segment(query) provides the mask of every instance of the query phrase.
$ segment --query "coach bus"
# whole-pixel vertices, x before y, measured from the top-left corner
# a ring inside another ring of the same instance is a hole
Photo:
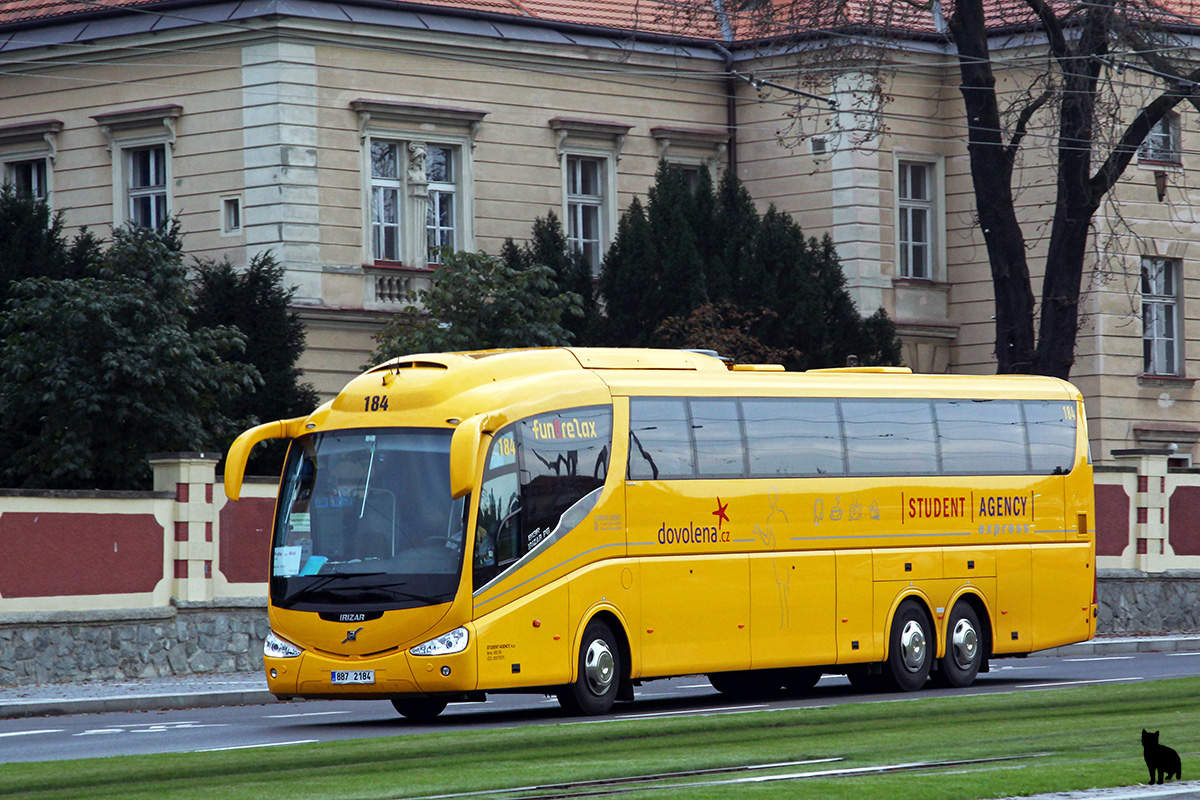
[[[1096,621],[1093,481],[1082,397],[1068,382],[1045,377],[917,375],[904,368],[854,368],[787,372],[778,366],[743,365],[688,351],[552,348],[405,356],[368,370],[309,416],[260,425],[242,434],[228,452],[225,493],[236,501],[250,449],[264,439],[290,440],[275,513],[270,570],[269,634],[264,657],[270,692],[281,698],[389,699],[406,718],[431,719],[451,703],[503,692],[553,693],[571,713],[602,714],[648,679],[705,673],[717,690],[735,695],[807,690],[825,673],[846,674],[855,685],[913,691],[928,683],[966,687],[994,660],[1090,639]]]

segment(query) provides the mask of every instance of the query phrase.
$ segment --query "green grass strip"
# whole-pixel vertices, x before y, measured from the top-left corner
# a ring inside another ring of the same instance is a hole
[[[839,763],[777,768],[774,774],[926,761],[1018,758],[923,771],[750,783],[722,783],[747,773],[676,779],[616,795],[625,800],[686,797],[690,800],[804,798],[920,797],[924,800],[962,800],[1134,784],[1147,781],[1140,745],[1140,729],[1162,730],[1162,742],[1182,752],[1184,778],[1200,777],[1195,737],[1200,728],[1200,678],[1001,694],[936,698],[907,695],[896,701],[701,717],[532,726],[502,730],[438,733],[289,747],[0,765],[0,798],[193,800],[411,798],[459,792],[500,792],[510,788],[836,757]]]

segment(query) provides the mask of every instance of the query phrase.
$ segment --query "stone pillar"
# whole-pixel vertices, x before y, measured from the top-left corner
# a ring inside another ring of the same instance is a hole
[[[213,600],[212,574],[216,551],[214,536],[215,511],[213,493],[216,465],[220,459],[220,455],[200,453],[149,454],[148,459],[154,470],[154,491],[174,493],[175,500],[172,518],[174,526],[174,598],[181,601],[201,602]]]
[[[1168,459],[1175,453],[1167,448],[1138,448],[1112,451],[1113,456],[1120,464],[1136,466],[1137,472],[1137,490],[1133,497],[1134,523],[1132,530],[1132,544],[1135,548],[1133,561],[1136,569],[1148,573],[1160,573],[1168,569],[1174,553],[1169,544],[1168,496],[1167,485]]]

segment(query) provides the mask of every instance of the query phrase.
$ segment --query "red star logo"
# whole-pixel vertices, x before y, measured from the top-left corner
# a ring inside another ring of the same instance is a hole
[[[726,511],[729,503],[722,504],[719,497],[717,497],[717,510],[710,513],[719,518],[718,519],[718,529],[720,529],[722,520],[726,522],[730,521]]]

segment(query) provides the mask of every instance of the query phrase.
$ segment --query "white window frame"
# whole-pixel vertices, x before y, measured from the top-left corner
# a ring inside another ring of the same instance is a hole
[[[895,275],[900,280],[941,282],[945,280],[945,239],[944,162],[941,156],[895,150],[893,178],[895,257]],[[926,219],[924,231],[927,240],[924,244],[926,260],[924,274],[914,274],[911,265],[913,239],[905,237],[904,233],[915,211],[923,212]],[[906,197],[905,172],[915,166],[926,169],[927,197],[922,199]]]
[[[429,143],[426,149],[426,172],[428,199],[426,221],[426,239],[428,263],[440,263],[441,254],[435,251],[444,246],[456,250],[464,249],[458,246],[461,215],[460,208],[461,193],[458,186],[458,177],[462,160],[461,148]],[[439,148],[449,153],[449,180],[435,181],[429,177],[430,148]],[[448,208],[450,222],[448,226],[441,224],[441,210]]]
[[[15,185],[17,170],[26,165],[41,164],[43,182],[40,193],[35,191],[35,195],[53,209],[53,165],[57,156],[57,140],[64,123],[58,120],[43,120],[4,126],[0,126],[0,165],[3,182]]]
[[[598,121],[555,118],[549,121],[556,138],[556,150],[560,164],[562,202],[560,211],[568,241],[578,249],[581,239],[577,217],[586,208],[597,208],[598,233],[595,241],[599,242],[590,264],[593,277],[598,277],[604,257],[612,243],[617,223],[617,167],[626,136],[632,126]],[[572,165],[578,163],[577,159],[593,160],[599,163],[598,195],[572,194]]]
[[[221,236],[226,237],[239,236],[244,234],[245,226],[245,209],[243,197],[239,194],[236,195],[224,195],[219,198],[219,210],[221,225]],[[236,214],[236,220],[230,218]]]
[[[1176,166],[1182,165],[1181,128],[1181,118],[1179,114],[1169,110],[1147,135],[1139,147],[1138,154],[1139,164],[1143,162],[1150,166],[1166,164]]]
[[[573,249],[583,253],[591,268],[593,276],[598,276],[605,251],[606,231],[611,227],[606,223],[607,199],[612,194],[605,189],[610,171],[608,159],[603,156],[568,153],[564,157],[565,232],[568,244]],[[596,193],[581,191],[585,166],[594,165],[596,170],[594,182]],[[592,218],[595,229],[590,237],[584,234],[585,218]]]
[[[358,114],[362,157],[363,235],[362,263],[369,266],[397,266],[420,269],[432,267],[429,249],[431,197],[434,204],[448,197],[452,204],[453,249],[469,251],[475,249],[473,147],[486,112],[456,108],[449,108],[360,99],[352,102],[350,107]],[[375,258],[376,225],[373,213],[373,200],[377,189],[395,191],[398,202],[396,259]],[[453,153],[452,183],[429,182],[426,159],[430,147],[446,148]],[[398,159],[396,178],[379,179],[373,176],[372,149],[377,142],[395,146]]]
[[[156,224],[165,225],[176,212],[173,193],[174,179],[173,155],[175,146],[177,121],[183,112],[182,106],[169,105],[113,112],[93,116],[106,140],[112,159],[113,213],[112,217],[114,228],[134,223],[133,204],[138,197],[163,197],[164,212],[161,220],[154,214]],[[148,187],[136,186],[133,179],[133,170],[137,153],[152,151],[161,153],[163,183]]]
[[[1140,286],[1142,294],[1143,346],[1143,374],[1150,376],[1182,376],[1182,371],[1181,300],[1179,280],[1183,273],[1181,260],[1156,256],[1142,256],[1140,268]]]
[[[163,142],[137,146],[128,146],[121,149],[121,160],[124,164],[125,222],[138,226],[158,230],[167,227],[171,214],[171,200],[168,189],[170,184],[169,169],[169,147]],[[143,157],[150,174],[149,183],[139,183],[139,175]],[[138,205],[143,201],[149,201],[146,221],[139,220]]]

